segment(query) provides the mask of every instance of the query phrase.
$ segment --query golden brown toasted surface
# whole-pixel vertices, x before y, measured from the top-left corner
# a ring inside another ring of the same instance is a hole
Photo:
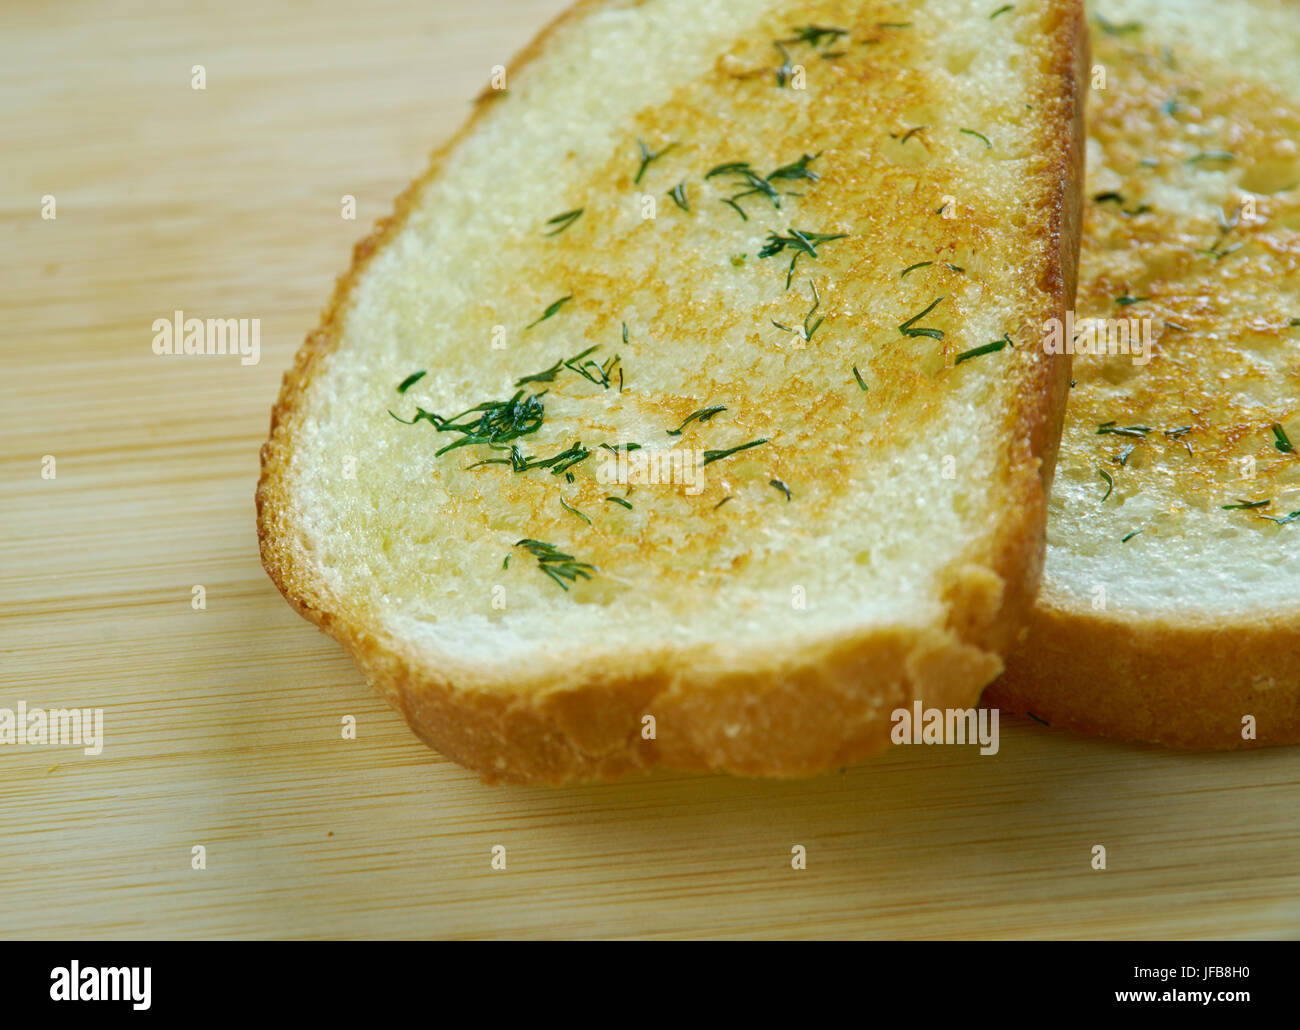
[[[556,781],[662,765],[801,775],[868,755],[886,742],[889,709],[919,696],[968,704],[991,675],[1033,592],[1065,367],[1033,345],[1041,319],[1059,315],[1073,279],[1079,157],[1076,4],[1031,4],[997,22],[947,1],[913,22],[894,15],[899,4],[767,4],[736,0],[667,42],[656,38],[682,3],[591,5],[566,16],[532,50],[543,58],[512,69],[509,95],[484,101],[471,128],[402,199],[395,220],[367,243],[286,382],[265,453],[258,516],[266,568],[299,610],[339,637],[424,739],[491,778]],[[458,438],[447,417],[519,392],[544,417],[535,432],[435,453]],[[610,483],[611,446],[631,442],[648,451],[695,448],[702,483]],[[661,719],[658,739],[640,734],[647,711]],[[573,75],[576,53],[597,63]],[[991,50],[976,34],[1001,33]]]
[[[1289,5],[1263,2],[1166,8],[1150,4],[1100,5],[1110,18],[1093,24],[1094,63],[1106,70],[1105,88],[1092,90],[1088,115],[1089,165],[1077,308],[1079,319],[1133,319],[1133,330],[1149,326],[1151,347],[1141,353],[1078,353],[1051,506],[1043,590],[1025,642],[987,697],[992,702],[1086,731],[1193,747],[1300,741],[1300,609],[1295,600],[1300,581],[1300,460],[1290,442],[1300,437],[1300,96],[1295,36],[1278,36],[1275,20]],[[1252,737],[1242,735],[1245,716],[1253,717]]]
[[[1184,520],[1248,497],[1272,503],[1243,513],[1214,514],[1215,520],[1272,535],[1277,527],[1264,516],[1285,515],[1300,506],[1300,457],[1281,447],[1273,426],[1300,437],[1300,99],[1293,92],[1235,78],[1232,69],[1207,60],[1192,41],[1151,39],[1140,32],[1113,35],[1102,31],[1094,36],[1095,60],[1111,70],[1109,85],[1092,96],[1088,136],[1096,154],[1089,181],[1077,309],[1080,318],[1149,318],[1155,339],[1149,365],[1134,364],[1129,355],[1076,357],[1061,470],[1087,470],[1099,494],[1106,488],[1093,469],[1105,469],[1114,479],[1111,508],[1137,492],[1154,492],[1163,503],[1146,528],[1151,534],[1181,534]],[[1111,534],[1117,539],[1144,524],[1111,518]],[[1140,428],[1132,435],[1097,434],[1105,425]]]

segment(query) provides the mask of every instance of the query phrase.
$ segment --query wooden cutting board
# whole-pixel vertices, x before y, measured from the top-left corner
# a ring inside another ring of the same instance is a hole
[[[349,248],[464,117],[489,75],[561,8],[563,0],[483,0],[475,5],[207,2],[157,14],[152,3],[5,4],[0,13],[6,152],[0,170],[4,226],[0,469],[3,473],[0,706],[103,708],[103,753],[71,747],[0,746],[0,934],[24,937],[638,936],[1227,937],[1300,936],[1300,750],[1190,755],[1083,739],[1032,724],[1004,724],[999,755],[980,758],[972,748],[901,748],[869,766],[801,783],[677,775],[571,790],[492,788],[419,744],[332,642],[292,613],[259,567],[252,505],[259,450],[282,373],[349,259]],[[193,317],[260,318],[261,361],[154,355],[152,322],[180,310]],[[357,740],[340,739],[343,716],[356,717]],[[1096,844],[1107,848],[1107,870],[1090,868]],[[356,220],[341,217],[343,196],[356,197]],[[491,868],[493,846],[506,848],[506,869]],[[792,869],[794,846],[806,848],[807,869]],[[192,89],[193,66],[204,65],[206,89]],[[55,219],[42,218],[43,197],[55,197]],[[206,869],[193,869],[194,847],[205,848]]]

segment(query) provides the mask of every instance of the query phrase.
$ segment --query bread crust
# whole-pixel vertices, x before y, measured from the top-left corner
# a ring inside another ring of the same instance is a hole
[[[1112,613],[1095,613],[1046,601],[1033,611],[1025,643],[1008,658],[1006,673],[985,693],[985,703],[1079,732],[1187,749],[1222,749],[1300,743],[1300,615],[1208,620],[1174,616],[1129,620]],[[1253,715],[1255,738],[1243,739],[1243,718]]]
[[[657,767],[780,777],[811,775],[860,761],[888,746],[891,711],[921,697],[929,707],[968,707],[1001,668],[1001,659],[1034,602],[1044,554],[1046,497],[1068,385],[1068,357],[1043,354],[1014,402],[1013,444],[998,524],[981,545],[943,571],[944,598],[950,610],[943,628],[884,627],[810,640],[795,651],[742,651],[725,644],[684,654],[643,649],[601,672],[540,663],[503,681],[489,669],[445,654],[429,655],[379,629],[366,613],[330,591],[299,536],[287,477],[304,394],[338,340],[349,296],[372,256],[400,230],[422,186],[439,172],[448,154],[474,129],[496,96],[484,94],[466,125],[434,154],[429,169],[397,198],[394,212],[354,249],[352,267],[339,279],[319,327],[308,336],[286,375],[272,415],[256,497],[261,561],[282,594],[298,612],[342,643],[375,687],[429,746],[480,774],[484,782],[543,783],[611,779]],[[1079,0],[1051,0],[1050,9],[1060,24],[1049,66],[1060,82],[1057,94],[1025,99],[1057,105],[1072,124],[1059,138],[1044,140],[1057,183],[1048,233],[1056,258],[1039,271],[1048,301],[1042,317],[1061,317],[1074,290],[1082,183],[1082,112],[1087,46]],[[541,54],[556,31],[612,0],[583,0],[554,19],[511,63],[512,75]],[[656,718],[655,738],[642,738],[644,715]]]

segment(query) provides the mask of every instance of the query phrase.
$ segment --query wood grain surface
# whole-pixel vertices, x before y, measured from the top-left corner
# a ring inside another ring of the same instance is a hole
[[[1190,755],[1091,740],[1006,720],[997,757],[958,747],[903,747],[871,765],[800,783],[677,775],[572,789],[491,788],[421,745],[364,683],[338,647],[289,610],[258,564],[253,505],[259,451],[281,375],[349,260],[350,247],[461,121],[487,78],[563,6],[563,0],[353,4],[234,0],[163,7],[120,2],[11,2],[0,8],[5,156],[0,168],[3,225],[1,435],[0,706],[102,707],[105,748],[0,746],[0,932],[7,937],[1230,937],[1300,936],[1300,750]],[[154,355],[151,324],[178,309],[190,316],[261,319],[261,361]],[[1090,869],[1093,845],[1107,847],[1108,869]],[[355,715],[358,739],[341,740],[340,720]],[[356,196],[357,220],[340,217],[342,196]],[[792,846],[807,848],[807,869],[791,869]],[[491,869],[491,847],[506,847],[507,868]],[[196,64],[206,67],[206,90],[190,88]],[[55,456],[57,478],[41,478],[44,455]],[[206,588],[206,610],[191,607],[194,585]],[[193,846],[206,848],[206,869],[192,869]],[[44,196],[55,197],[57,218],[40,217]]]

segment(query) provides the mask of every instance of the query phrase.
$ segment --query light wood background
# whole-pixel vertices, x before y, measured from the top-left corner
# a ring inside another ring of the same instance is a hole
[[[1030,724],[1003,725],[1001,754],[983,759],[967,748],[903,748],[869,766],[806,782],[775,783],[687,775],[561,790],[492,788],[423,747],[365,685],[339,648],[289,610],[258,564],[253,504],[259,450],[282,372],[348,262],[350,247],[461,121],[488,77],[564,4],[564,0],[312,4],[253,0],[179,4],[10,1],[0,8],[0,78],[6,141],[0,176],[2,314],[0,704],[103,707],[107,746],[94,758],[75,748],[0,747],[0,935],[24,937],[644,936],[1239,937],[1300,936],[1300,750],[1195,756],[1089,740]],[[151,322],[180,308],[190,316],[261,318],[262,361],[153,355]],[[359,740],[339,739],[343,714],[357,716]],[[1108,870],[1089,869],[1093,844],[1108,848]],[[492,845],[507,846],[507,870],[490,869]],[[357,221],[339,217],[343,194],[357,197]],[[792,845],[807,847],[808,869],[791,870]],[[191,846],[207,848],[207,870],[191,870]],[[207,90],[191,90],[192,65],[206,66]],[[41,456],[56,456],[57,480],[41,479]],[[207,611],[191,610],[193,585],[206,586]],[[39,217],[45,194],[56,197],[57,220]]]

